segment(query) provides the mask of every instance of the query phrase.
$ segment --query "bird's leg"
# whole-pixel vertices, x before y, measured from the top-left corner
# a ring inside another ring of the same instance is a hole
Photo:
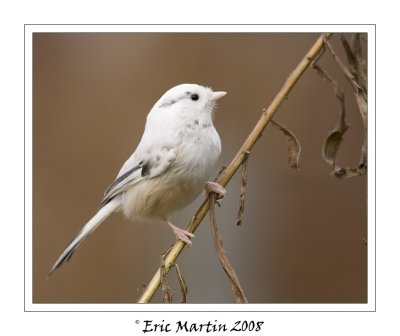
[[[211,192],[213,192],[217,194],[217,199],[219,199],[223,198],[226,192],[226,190],[219,184],[215,182],[207,181],[205,185],[205,196],[209,196],[207,195]]]
[[[174,225],[168,220],[166,219],[164,219],[165,223],[171,228],[174,234],[177,239],[182,241],[191,247],[192,243],[191,239],[194,238],[194,234],[189,232]]]

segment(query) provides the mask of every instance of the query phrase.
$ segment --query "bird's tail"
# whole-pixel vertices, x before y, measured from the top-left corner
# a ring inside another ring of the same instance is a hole
[[[67,246],[61,254],[50,270],[49,275],[50,276],[65,262],[69,260],[85,238],[86,238],[107,218],[111,213],[117,209],[120,204],[119,198],[115,198],[106,204],[97,212],[95,216],[90,219],[76,236]]]

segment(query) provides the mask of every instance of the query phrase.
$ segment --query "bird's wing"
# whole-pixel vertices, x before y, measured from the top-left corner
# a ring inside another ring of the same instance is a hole
[[[176,158],[177,148],[176,146],[168,145],[163,145],[155,146],[154,143],[150,150],[143,150],[137,151],[126,161],[114,182],[106,190],[102,201],[99,207],[102,207],[115,197],[128,189],[134,185],[146,179],[153,178],[165,172],[169,168]]]

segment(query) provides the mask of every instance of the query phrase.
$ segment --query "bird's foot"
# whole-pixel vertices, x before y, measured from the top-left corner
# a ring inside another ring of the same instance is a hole
[[[189,246],[193,245],[191,239],[195,237],[193,233],[191,233],[172,224],[170,221],[166,220],[165,222],[169,225],[174,234],[178,241],[179,240],[180,240],[187,244]]]
[[[208,196],[210,192],[213,192],[217,194],[217,199],[222,199],[224,196],[226,192],[226,190],[219,184],[215,182],[213,182],[208,181],[205,185],[205,196]]]

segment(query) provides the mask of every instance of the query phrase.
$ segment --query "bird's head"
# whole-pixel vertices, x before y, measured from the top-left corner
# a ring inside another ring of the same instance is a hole
[[[223,91],[213,92],[211,88],[193,84],[181,84],[169,89],[159,100],[154,107],[162,114],[163,110],[168,111],[173,110],[180,114],[188,113],[194,116],[207,115],[211,116],[217,100],[227,94]]]

